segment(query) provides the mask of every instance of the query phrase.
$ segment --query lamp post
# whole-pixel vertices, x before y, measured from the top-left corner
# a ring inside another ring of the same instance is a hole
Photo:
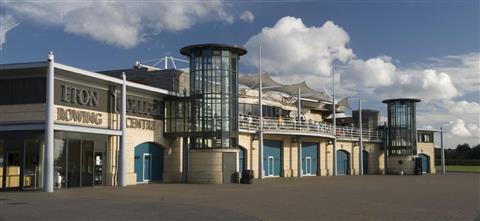
[[[441,145],[440,143],[441,147],[441,166],[442,174],[445,174],[446,173],[445,168],[445,155],[443,141],[443,125],[441,125],[440,130],[440,139]]]
[[[359,116],[359,175],[364,175],[363,166],[363,132],[362,113],[362,102],[361,98],[349,97],[349,98],[358,100]]]
[[[442,168],[442,174],[445,174],[445,147],[443,145],[443,125],[449,125],[447,124],[443,124],[441,125],[440,126],[440,152]]]
[[[302,165],[302,145],[301,136],[299,136],[298,139],[298,177],[302,177],[303,176]],[[297,115],[298,125],[301,126],[301,90],[302,89],[298,88],[297,107]]]
[[[263,179],[264,176],[263,171],[263,122],[263,118],[262,97],[263,85],[262,78],[261,59],[262,53],[261,44],[259,47],[259,99],[258,103],[259,107],[259,132],[258,130],[259,136],[259,176],[258,174],[259,179]]]
[[[333,137],[334,135],[333,144],[333,176],[337,176],[337,162],[336,143],[336,115],[335,96],[335,74],[334,67],[332,67],[332,85],[333,89],[332,94],[332,104],[333,130]]]

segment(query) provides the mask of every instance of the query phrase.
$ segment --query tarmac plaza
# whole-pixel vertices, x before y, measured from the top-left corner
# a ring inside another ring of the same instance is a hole
[[[400,176],[382,176],[378,175],[356,176],[285,178],[271,178],[258,181],[251,185],[236,184],[214,185],[188,184],[150,184],[130,186],[124,188],[116,187],[82,188],[62,190],[53,193],[35,192],[0,192],[0,221],[19,220],[437,220],[480,220],[480,174],[468,173],[450,173],[446,175]]]

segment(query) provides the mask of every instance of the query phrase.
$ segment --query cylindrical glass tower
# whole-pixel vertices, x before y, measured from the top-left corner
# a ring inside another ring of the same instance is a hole
[[[416,138],[416,103],[421,101],[418,99],[399,98],[401,99],[390,99],[382,101],[388,105],[388,118],[387,141],[388,156],[407,156],[416,155],[416,149],[417,145]]]
[[[191,107],[190,120],[190,140],[192,148],[236,148],[238,140],[238,127],[237,123],[238,109],[238,65],[239,57],[247,53],[243,47],[221,44],[200,44],[183,47],[180,51],[182,54],[189,57],[190,63],[190,103]]]

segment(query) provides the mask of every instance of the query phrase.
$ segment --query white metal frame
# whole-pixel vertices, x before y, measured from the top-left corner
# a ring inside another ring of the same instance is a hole
[[[305,157],[305,171],[304,169],[305,174],[303,175],[310,176],[312,175],[312,158],[310,157]]]
[[[274,173],[275,167],[275,158],[272,156],[268,156],[267,159],[267,172],[266,177],[275,177]],[[271,168],[270,166],[270,158],[272,161]]]
[[[143,154],[142,163],[142,167],[143,173],[142,171],[143,177],[143,182],[147,182],[151,181],[152,171],[152,159],[153,161],[151,154],[149,153],[145,153]],[[146,156],[149,156],[150,158],[149,163],[150,165],[149,169],[150,167],[149,173],[150,171],[149,178],[151,179],[145,179],[145,162]]]

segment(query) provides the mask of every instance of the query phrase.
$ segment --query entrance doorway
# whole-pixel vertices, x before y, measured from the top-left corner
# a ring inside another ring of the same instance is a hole
[[[163,162],[164,156],[164,150],[161,146],[154,143],[147,142],[138,145],[135,147],[134,164],[134,170],[136,174],[136,180],[138,183],[153,182],[159,182],[163,180],[163,170],[164,166]]]
[[[349,174],[350,164],[349,157],[349,153],[343,150],[337,150],[337,174],[340,175],[347,175]]]
[[[54,149],[54,186],[58,189],[64,188],[87,187],[105,184],[105,161],[108,136],[104,135],[89,134],[65,132],[55,132]]]
[[[146,152],[143,156],[143,181],[150,181],[151,179],[151,154],[147,153]]]
[[[304,166],[305,172],[304,171],[305,175],[312,175],[312,158],[310,157],[306,157],[305,160],[305,168]]]
[[[265,177],[279,177],[281,172],[282,164],[281,162],[282,156],[281,152],[282,144],[280,141],[266,140],[264,141],[263,156],[264,154],[263,163],[263,168]]]
[[[268,173],[267,171],[267,176],[274,176],[275,174],[274,175],[275,168],[274,164],[275,161],[273,156],[269,156],[268,159],[267,169]]]
[[[363,157],[363,161],[362,159],[363,163],[362,161],[363,165],[363,173],[364,175],[368,174],[368,165],[369,153],[366,151],[364,149],[362,153]]]
[[[0,190],[4,191],[19,190],[34,190],[42,187],[42,171],[40,167],[43,163],[43,140],[41,132],[31,131],[26,132],[8,132],[0,133]]]
[[[421,160],[422,169],[422,173],[430,173],[430,160],[428,155],[424,154],[420,154],[418,155]]]
[[[302,159],[302,175],[305,176],[313,176],[317,175],[318,155],[318,145],[317,143],[307,142],[302,142],[302,155],[301,153]]]

